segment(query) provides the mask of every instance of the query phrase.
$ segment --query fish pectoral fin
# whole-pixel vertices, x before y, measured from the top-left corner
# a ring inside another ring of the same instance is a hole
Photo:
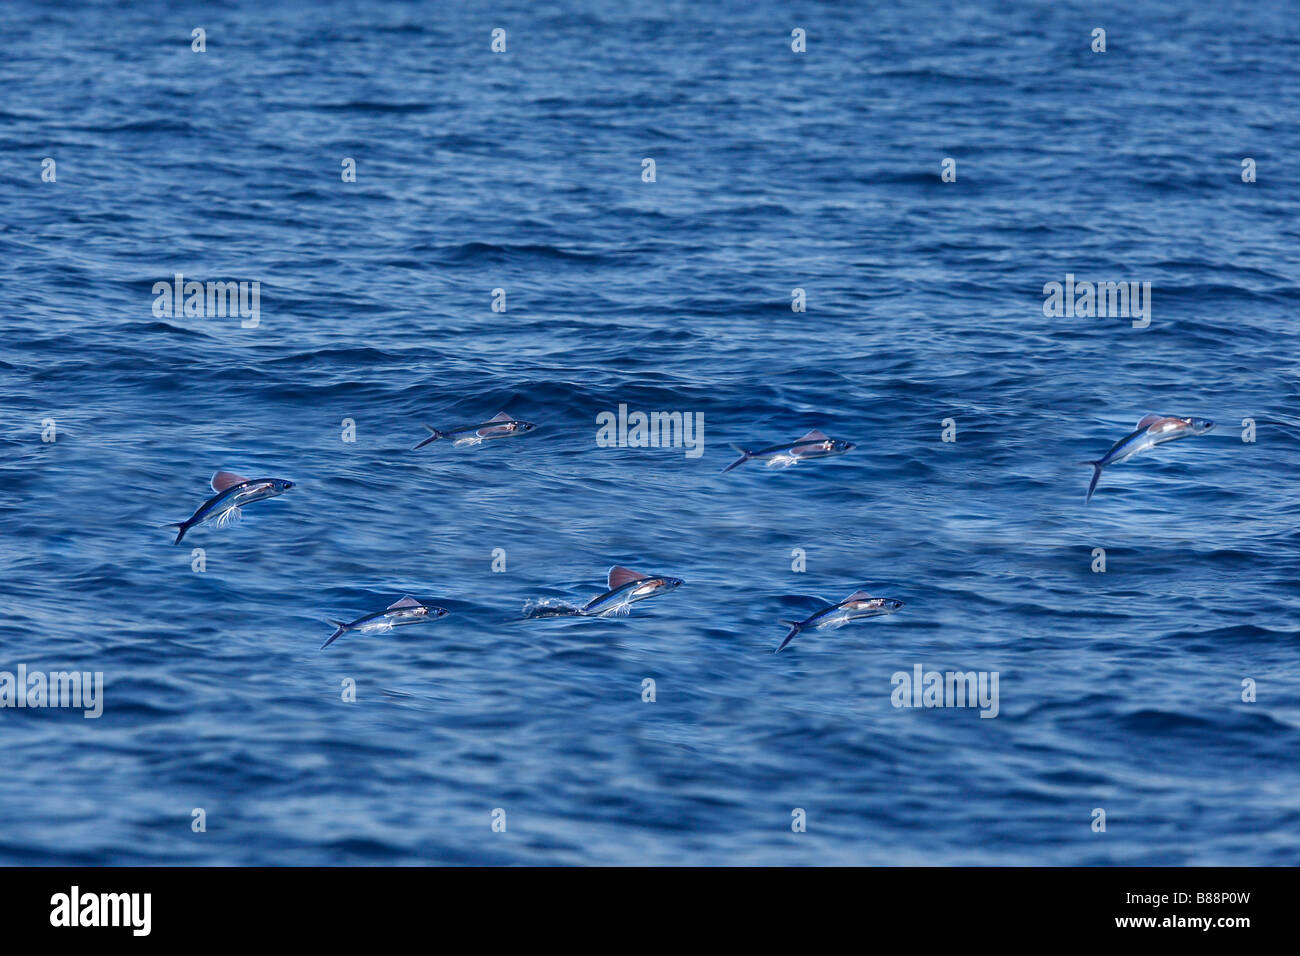
[[[215,526],[219,528],[224,527],[238,523],[242,517],[242,510],[237,506],[232,506],[220,514],[215,521]]]
[[[1166,417],[1162,415],[1152,413],[1144,416],[1138,421],[1135,427],[1138,430],[1147,428]]]

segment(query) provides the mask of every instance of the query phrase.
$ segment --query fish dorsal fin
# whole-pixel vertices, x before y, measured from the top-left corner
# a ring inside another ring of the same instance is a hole
[[[829,441],[829,437],[825,433],[818,429],[813,429],[797,441],[800,443],[809,442]]]
[[[865,590],[858,590],[845,599],[846,603],[848,601],[868,600],[872,598]]]
[[[421,606],[420,602],[412,596],[408,595],[390,605],[386,610],[391,610],[403,608]]]
[[[211,483],[213,490],[219,493],[239,484],[245,483],[248,479],[236,473],[225,471],[218,471],[212,476]]]
[[[512,415],[504,411],[502,411],[488,421],[495,422],[513,421]]]
[[[608,577],[608,586],[610,590],[614,590],[630,582],[646,579],[647,575],[642,574],[621,566],[614,566],[609,570]]]
[[[1136,428],[1141,429],[1147,428],[1166,417],[1166,416],[1155,414],[1147,414],[1138,421]]]

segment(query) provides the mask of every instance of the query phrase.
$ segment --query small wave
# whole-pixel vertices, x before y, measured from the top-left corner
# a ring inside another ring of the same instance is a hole
[[[329,103],[316,105],[312,108],[332,112],[383,113],[420,113],[427,112],[432,108],[430,104],[425,102],[413,103],[393,103],[374,101],[351,101],[340,103]]]
[[[609,257],[599,254],[577,252],[543,244],[501,245],[484,242],[474,241],[442,249],[438,252],[443,260],[451,262],[478,262],[501,263],[534,260],[556,260],[582,262],[594,262],[609,261]]]
[[[528,600],[523,607],[523,619],[532,619],[554,617],[581,616],[581,606],[559,599],[542,598]]]

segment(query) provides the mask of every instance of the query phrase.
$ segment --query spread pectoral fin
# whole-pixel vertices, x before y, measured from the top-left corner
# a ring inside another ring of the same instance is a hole
[[[242,512],[240,508],[236,506],[231,507],[220,513],[215,520],[215,526],[219,528],[224,527],[238,523],[242,517]]]

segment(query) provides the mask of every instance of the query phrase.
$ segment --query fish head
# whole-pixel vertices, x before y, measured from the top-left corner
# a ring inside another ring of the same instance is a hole
[[[664,575],[658,575],[646,578],[639,582],[633,593],[634,599],[640,599],[674,590],[682,585],[684,580]]]
[[[282,479],[271,479],[269,482],[271,488],[275,494],[282,494],[295,486],[293,481]]]
[[[1187,419],[1189,432],[1193,435],[1199,435],[1207,433],[1215,427],[1215,424],[1212,420],[1200,418],[1191,418]]]
[[[429,620],[434,620],[444,616],[449,612],[444,608],[420,603],[408,605],[389,610],[388,615],[393,621],[411,623]]]
[[[852,442],[843,440],[836,440],[829,443],[831,447],[829,450],[838,453],[844,453],[852,450],[856,448],[856,444]]]
[[[894,613],[904,607],[904,602],[893,599],[882,599],[882,606],[886,611],[888,613]]]
[[[533,423],[524,421],[516,421],[512,423],[512,430],[521,433],[526,433],[531,431],[537,426]]]

